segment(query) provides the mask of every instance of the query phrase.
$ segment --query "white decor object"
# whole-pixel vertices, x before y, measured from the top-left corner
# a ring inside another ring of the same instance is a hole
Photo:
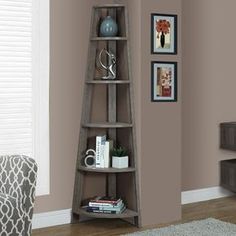
[[[112,167],[115,168],[128,168],[128,164],[129,160],[128,156],[119,157],[115,156],[112,156]]]
[[[104,147],[106,139],[106,135],[102,135],[104,136],[96,136],[96,168],[104,168]]]
[[[111,161],[110,160],[110,156],[112,155],[110,155],[113,148],[113,144],[114,144],[113,140],[108,140],[105,142],[104,153],[104,168],[109,168],[110,166]]]

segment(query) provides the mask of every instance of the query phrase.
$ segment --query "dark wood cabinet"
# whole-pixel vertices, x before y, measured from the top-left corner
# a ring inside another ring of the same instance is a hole
[[[236,122],[225,122],[220,124],[220,147],[221,149],[225,149],[229,150],[236,151]]]
[[[225,160],[220,162],[220,170],[221,172],[220,185],[225,188],[233,192],[236,192],[236,159],[233,159],[229,160]]]
[[[225,188],[233,192],[236,192],[236,159],[233,159],[229,160],[222,160],[220,163],[220,185]],[[236,151],[236,122],[225,122],[220,124],[220,148],[223,149],[232,151]]]

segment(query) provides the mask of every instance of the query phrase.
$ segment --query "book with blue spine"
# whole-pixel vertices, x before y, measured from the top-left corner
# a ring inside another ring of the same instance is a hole
[[[124,203],[123,203],[118,206],[106,206],[102,205],[98,206],[88,206],[87,209],[92,210],[106,210],[115,211],[119,211],[124,207]]]
[[[96,209],[98,208],[94,209],[93,207],[87,207],[87,212],[96,213],[111,214],[121,214],[126,208],[124,204],[123,205],[120,209],[114,209],[106,208]]]

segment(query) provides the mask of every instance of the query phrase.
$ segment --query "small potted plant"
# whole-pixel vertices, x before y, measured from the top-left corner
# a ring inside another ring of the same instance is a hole
[[[112,167],[115,168],[128,168],[129,164],[129,162],[128,151],[124,148],[120,147],[118,148],[114,148],[112,151]]]

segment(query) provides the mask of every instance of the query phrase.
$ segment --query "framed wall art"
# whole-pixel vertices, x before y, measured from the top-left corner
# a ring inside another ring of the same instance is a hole
[[[154,102],[176,102],[177,100],[177,62],[164,62],[152,61],[151,64],[151,100]]]
[[[157,14],[153,13],[155,14],[151,14],[151,53],[154,54],[177,54],[177,15]]]

